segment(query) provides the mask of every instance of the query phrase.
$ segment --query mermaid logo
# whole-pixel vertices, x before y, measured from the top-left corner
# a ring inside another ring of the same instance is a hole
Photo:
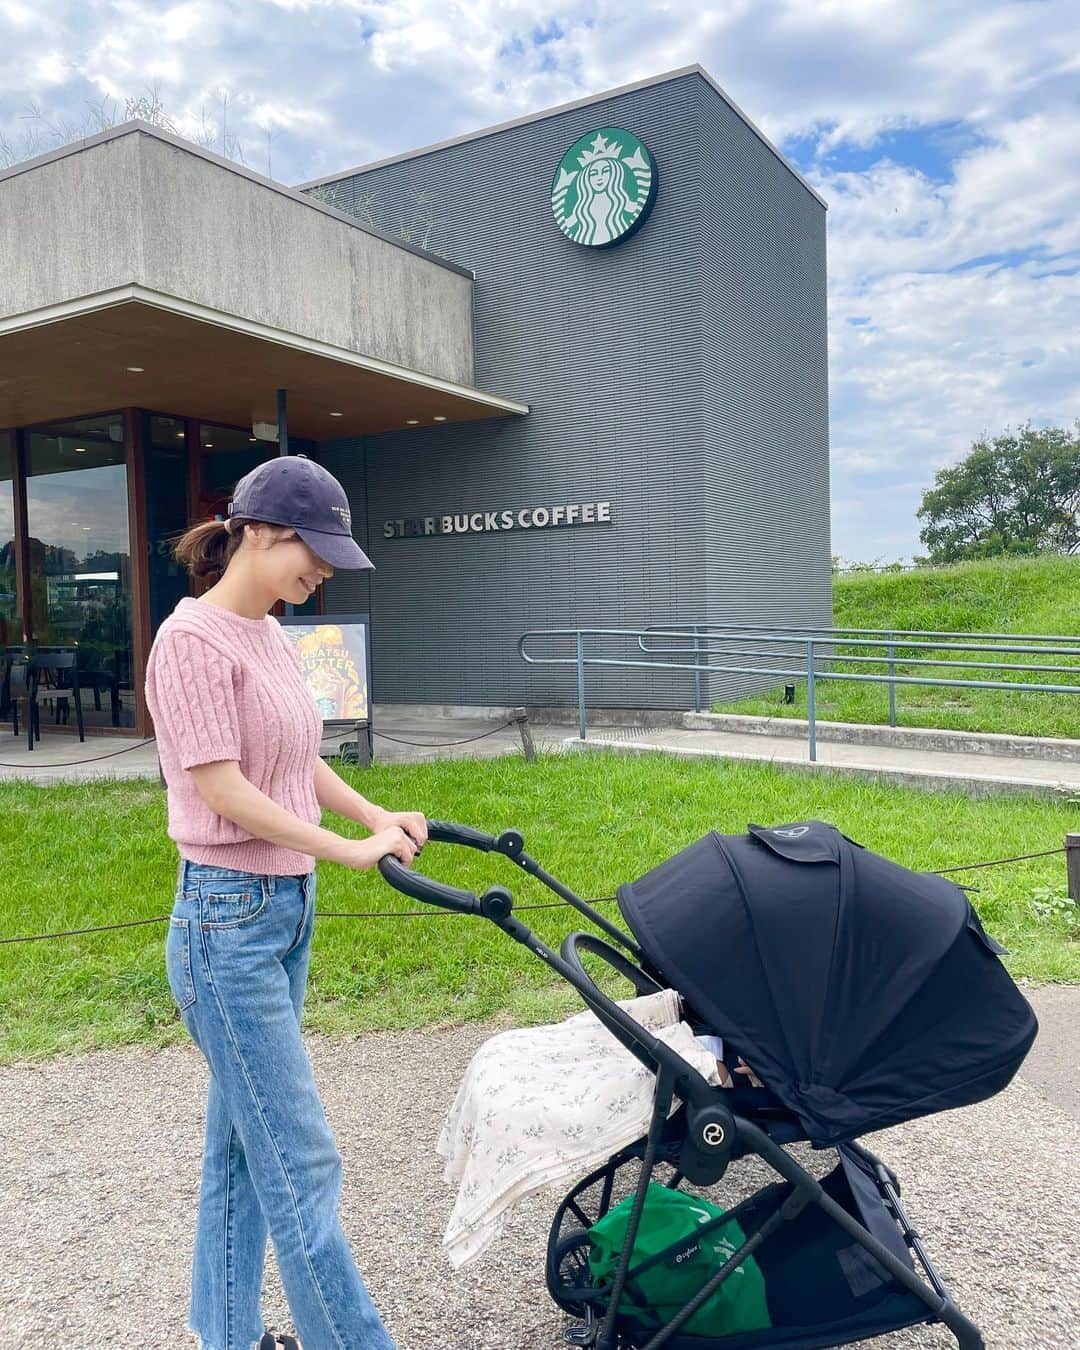
[[[650,212],[657,192],[658,174],[654,160],[642,142],[634,135],[621,128],[605,127],[582,137],[567,151],[556,170],[552,183],[551,200],[555,220],[564,234],[576,243],[593,247],[608,247],[622,242],[641,227]]]

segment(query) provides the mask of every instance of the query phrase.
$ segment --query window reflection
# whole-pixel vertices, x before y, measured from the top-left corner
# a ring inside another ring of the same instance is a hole
[[[22,638],[21,624],[17,620],[15,528],[14,511],[14,490],[13,437],[8,432],[0,432],[0,645],[19,642]]]
[[[145,468],[150,610],[152,632],[156,632],[160,624],[189,592],[188,573],[173,557],[173,547],[188,525],[188,455],[185,423],[181,418],[147,414],[144,421]]]
[[[126,468],[123,423],[119,413],[36,428],[27,433],[27,504],[32,636],[39,645],[78,645],[80,672],[100,675],[99,684],[119,693],[119,726],[134,726],[133,676],[131,650],[131,575]]]

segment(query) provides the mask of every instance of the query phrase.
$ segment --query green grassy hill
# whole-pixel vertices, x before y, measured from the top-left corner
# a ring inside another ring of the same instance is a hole
[[[990,560],[898,573],[852,572],[834,580],[834,621],[837,627],[891,628],[949,631],[1080,635],[1080,558],[1045,557],[1026,559]]]
[[[996,559],[900,573],[851,572],[834,580],[834,622],[837,627],[951,632],[1077,635],[1080,648],[1080,558],[1043,557],[1027,559]],[[908,686],[897,688],[898,725],[1080,738],[1080,696]],[[889,719],[886,687],[826,681],[818,687],[817,711],[822,720],[885,723]],[[798,685],[795,705],[783,705],[780,690],[714,708],[719,711],[806,718],[805,680]],[[1077,666],[1080,676],[1080,659],[1007,656],[1004,661]],[[922,672],[946,678],[998,678],[993,672],[934,670]],[[1028,677],[1034,682],[1071,683],[1074,677],[1049,674]],[[966,659],[985,662],[993,657],[973,652]],[[917,669],[898,666],[898,673],[916,675]],[[922,654],[940,660],[946,653],[930,652]]]

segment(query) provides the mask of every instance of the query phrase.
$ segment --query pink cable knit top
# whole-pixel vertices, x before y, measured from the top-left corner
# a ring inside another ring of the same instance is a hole
[[[168,834],[177,844],[181,857],[195,862],[269,875],[301,874],[314,868],[315,858],[252,836],[233,822],[211,811],[199,793],[189,769],[210,762],[236,760],[244,777],[274,801],[307,822],[318,824],[322,815],[314,790],[314,773],[322,731],[321,716],[303,678],[298,656],[275,617],[253,620],[199,599],[185,596],[158,629],[148,658],[145,693],[155,728],[162,771],[167,786]]]

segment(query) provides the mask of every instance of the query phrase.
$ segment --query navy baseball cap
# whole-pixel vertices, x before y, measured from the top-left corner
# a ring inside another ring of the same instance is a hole
[[[346,493],[338,480],[321,465],[301,454],[277,457],[261,464],[237,481],[228,509],[229,516],[292,527],[303,541],[321,558],[334,567],[350,569],[373,569],[373,564],[356,543],[351,534],[351,513]]]

